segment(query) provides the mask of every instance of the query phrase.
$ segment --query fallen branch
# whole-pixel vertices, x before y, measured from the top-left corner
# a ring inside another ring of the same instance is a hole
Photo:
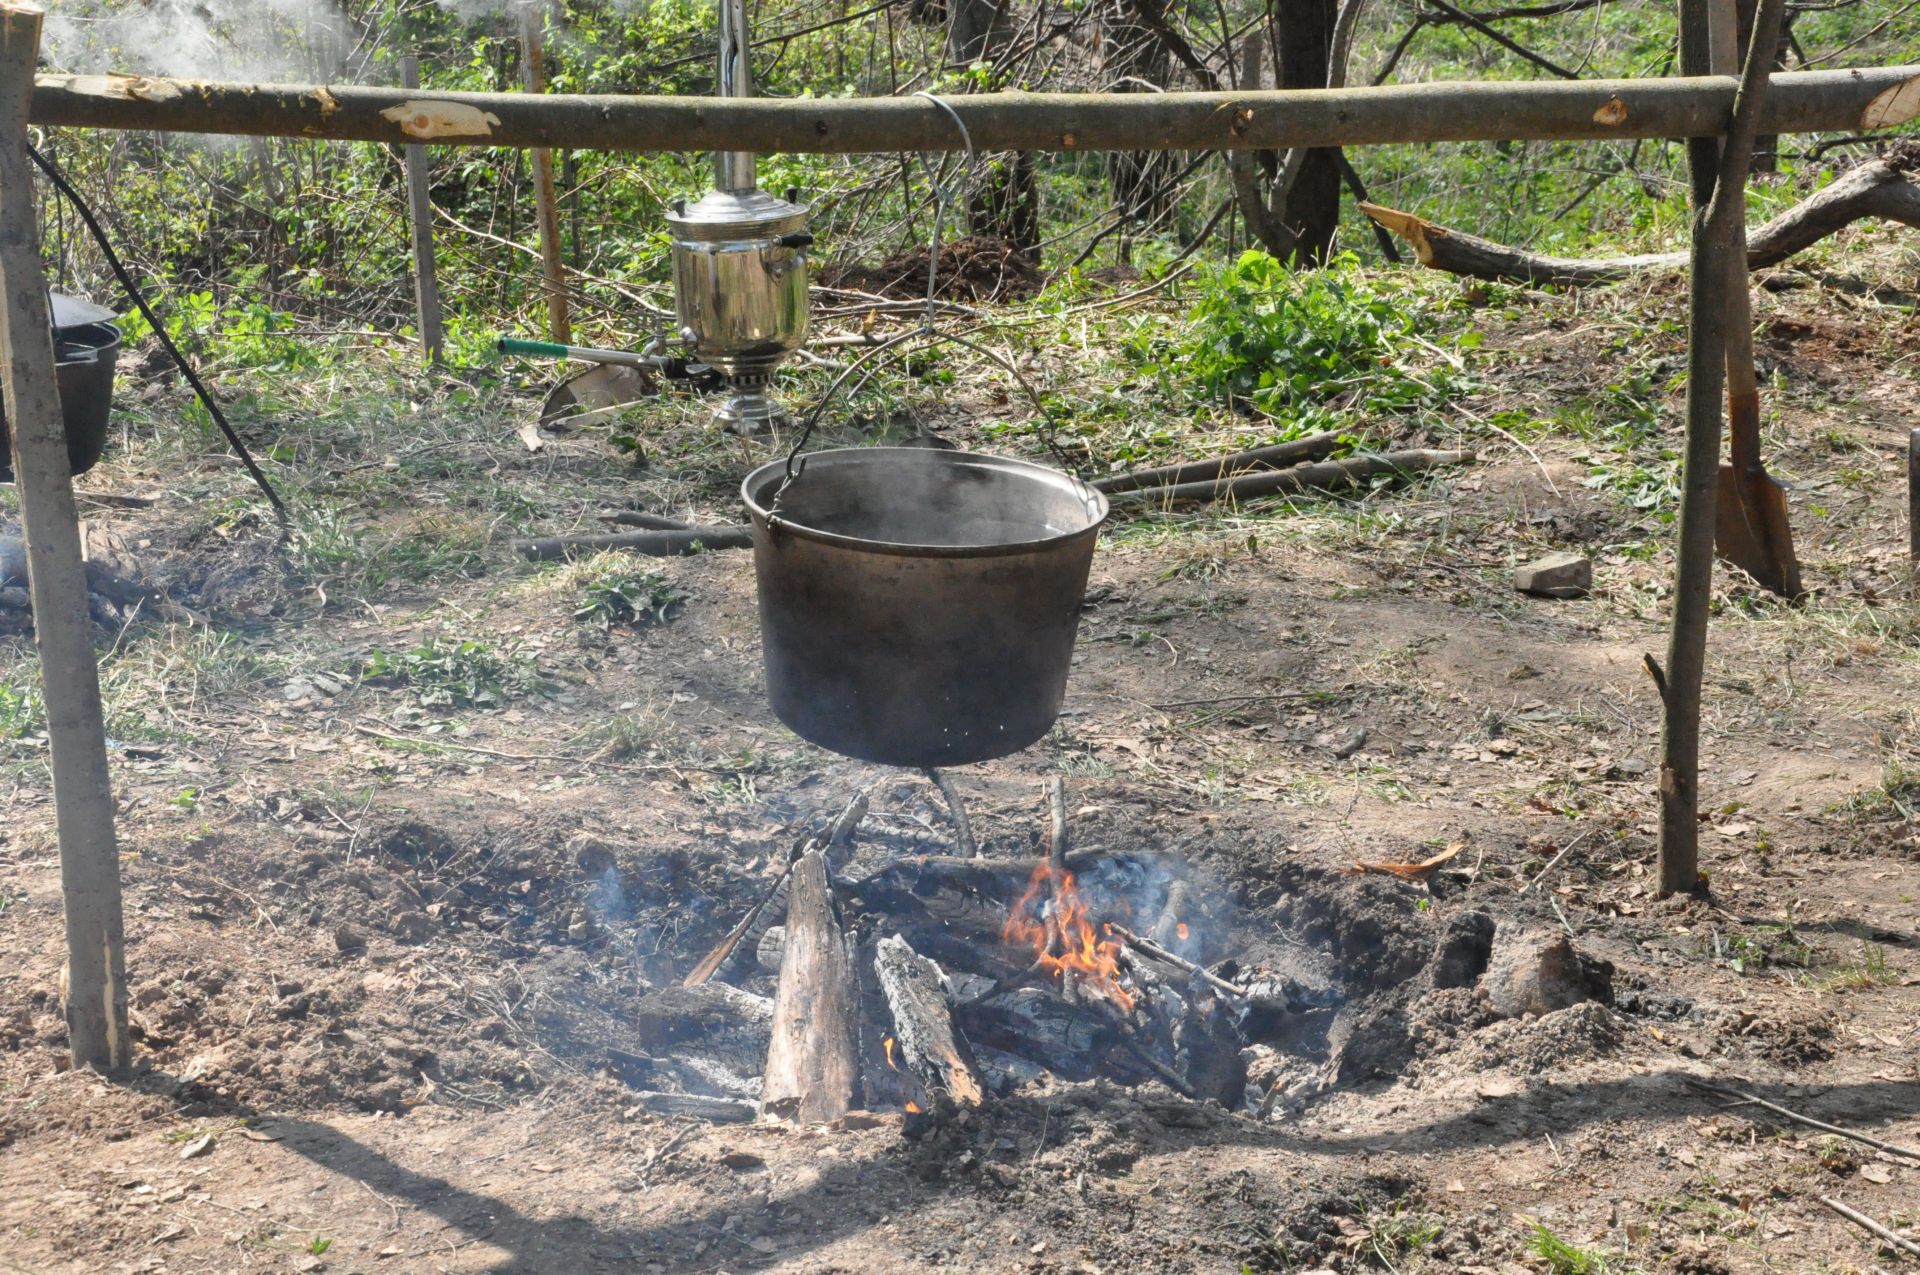
[[[1396,476],[1447,466],[1472,463],[1475,458],[1471,451],[1435,450],[1408,450],[1327,461],[1269,473],[1257,473],[1200,482],[1147,488],[1116,494],[1112,499],[1113,506],[1168,505],[1233,498],[1239,499],[1359,486],[1379,477]]]
[[[1141,954],[1201,980],[1211,988],[1237,1001],[1246,1001],[1249,997],[1249,990],[1221,979],[1198,964],[1176,954],[1150,939],[1143,937],[1116,923],[1112,928],[1128,946],[1135,949]]]
[[[1896,1249],[1920,1257],[1920,1244],[1901,1235],[1886,1226],[1833,1198],[1822,1196],[1818,1199],[1824,1205],[1841,1216],[1861,1227]]]
[[[678,556],[710,550],[751,548],[752,542],[751,528],[743,524],[698,528],[646,530],[629,533],[585,534],[519,539],[512,542],[512,550],[531,561],[553,561],[606,550],[624,550],[650,556]]]
[[[646,1091],[637,1091],[628,1095],[635,1105],[655,1115],[690,1117],[717,1123],[745,1123],[755,1119],[755,1107],[749,1102],[684,1094],[676,1094]]]
[[[1682,270],[1690,258],[1685,251],[1582,260],[1535,254],[1430,222],[1418,215],[1365,202],[1361,206],[1370,218],[1407,240],[1423,265],[1458,275],[1533,285],[1579,286],[1610,283],[1644,272]],[[1751,232],[1746,246],[1749,270],[1774,266],[1858,220],[1880,218],[1920,229],[1920,188],[1891,161],[1876,159],[1855,167],[1832,184]]]
[[[1306,437],[1213,459],[1183,463],[1129,472],[1093,480],[1090,486],[1109,494],[1146,488],[1215,480],[1249,471],[1282,469],[1302,462],[1325,459],[1338,447],[1343,435],[1340,431],[1327,431]]]
[[[1806,1116],[1747,1092],[1732,1089],[1694,1078],[1687,1078],[1686,1082],[1689,1086],[1727,1098],[1736,1099],[1730,1106],[1756,1105],[1794,1122],[1837,1136],[1858,1142],[1886,1153],[1920,1162],[1920,1150],[1899,1145]]]

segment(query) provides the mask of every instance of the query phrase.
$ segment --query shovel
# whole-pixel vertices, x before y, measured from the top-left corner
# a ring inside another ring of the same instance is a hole
[[[1735,252],[1729,253],[1729,269],[1733,272],[1725,328],[1730,463],[1721,465],[1718,473],[1715,545],[1719,556],[1752,576],[1762,587],[1791,600],[1804,594],[1788,516],[1785,488],[1767,473],[1761,455],[1759,398],[1752,339],[1753,325],[1744,226],[1744,191],[1729,190],[1726,194],[1740,206],[1734,220],[1742,227]],[[1716,0],[1712,7],[1713,69],[1718,74],[1739,75],[1737,29],[1734,0]],[[1771,50],[1759,54],[1771,58]]]

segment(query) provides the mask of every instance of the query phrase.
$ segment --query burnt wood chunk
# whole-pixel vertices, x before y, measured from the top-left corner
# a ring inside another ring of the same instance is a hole
[[[875,970],[894,1020],[896,1049],[900,1061],[916,1074],[931,1093],[945,1093],[958,1106],[977,1106],[984,1097],[979,1073],[966,1040],[954,1027],[947,999],[946,980],[936,964],[915,952],[905,939],[896,934],[880,941],[875,954]]]
[[[826,1123],[843,1117],[850,1108],[856,1075],[855,1030],[858,999],[853,966],[834,906],[824,849],[809,849],[792,867],[786,923],[786,937],[762,1093],[761,1113],[806,1123]]]

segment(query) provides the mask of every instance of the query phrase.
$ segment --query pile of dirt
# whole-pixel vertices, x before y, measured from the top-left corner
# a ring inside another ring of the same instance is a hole
[[[968,236],[940,246],[935,295],[943,299],[967,302],[1001,301],[1027,297],[1037,292],[1045,283],[1045,273],[1009,240],[984,236]],[[927,292],[927,252],[916,248],[896,255],[877,265],[847,264],[826,268],[819,281],[828,286],[894,299],[923,299]]]

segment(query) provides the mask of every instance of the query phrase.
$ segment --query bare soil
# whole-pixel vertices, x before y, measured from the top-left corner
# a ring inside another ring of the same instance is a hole
[[[1690,1089],[1704,1077],[1909,1147],[1920,1145],[1920,832],[1912,810],[1920,665],[1904,545],[1904,446],[1920,419],[1920,320],[1877,294],[1913,272],[1911,249],[1784,277],[1761,305],[1772,467],[1796,483],[1795,521],[1816,598],[1795,610],[1722,573],[1707,691],[1705,901],[1653,899],[1657,699],[1641,656],[1663,651],[1669,526],[1594,487],[1580,440],[1546,435],[1409,490],[1127,525],[1102,544],[1062,722],[1041,746],[954,775],[989,854],[1037,854],[1046,776],[1067,773],[1077,846],[1173,855],[1218,886],[1210,903],[1309,975],[1352,994],[1351,1008],[1304,1016],[1288,1046],[1256,1060],[1256,1081],[1282,1091],[1271,1120],[1099,1080],[1031,1087],[915,1139],[887,1112],[845,1130],[711,1124],[650,1116],[630,1095],[666,1084],[632,1048],[634,1007],[723,935],[800,829],[873,786],[859,851],[869,862],[950,845],[940,797],[923,778],[824,755],[779,728],[761,698],[751,559],[721,552],[658,565],[687,599],[663,624],[601,627],[578,621],[580,569],[516,565],[497,539],[434,579],[321,597],[273,552],[271,529],[197,503],[229,470],[182,479],[122,456],[84,480],[89,492],[165,486],[153,508],[91,510],[210,631],[137,619],[109,664],[109,700],[157,728],[116,748],[138,1073],[124,1085],[66,1070],[57,985],[64,954],[50,787],[33,738],[15,740],[0,853],[0,1264],[13,1271],[1428,1271],[1867,1272],[1903,1261],[1817,1203],[1828,1195],[1915,1232],[1920,1166]],[[703,441],[693,407],[641,477],[595,436],[567,436],[528,456],[505,429],[361,524],[444,541],[489,516],[464,495],[469,472],[540,493],[548,529],[611,497],[731,522],[741,455]],[[1597,393],[1650,348],[1677,370],[1679,291],[1662,284],[1608,298],[1528,298],[1485,316],[1487,384],[1465,415]],[[1473,912],[1505,930],[1560,931],[1614,969],[1615,1002],[1499,1020],[1475,989],[1435,976],[1436,959]],[[539,677],[495,707],[441,707],[366,675],[369,658],[442,633],[525,656]],[[1596,596],[1549,602],[1512,593],[1511,565],[1560,547],[1595,555]],[[1456,841],[1465,847],[1429,884],[1341,872],[1356,860],[1419,860]],[[940,417],[954,442],[989,447],[986,398]],[[1076,351],[1033,354],[1057,384],[1086,374]],[[1610,1266],[1544,1256],[1537,1226]],[[404,442],[364,444],[375,467]]]

